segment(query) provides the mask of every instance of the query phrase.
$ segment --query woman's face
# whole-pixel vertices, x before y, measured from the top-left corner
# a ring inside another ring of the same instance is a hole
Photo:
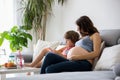
[[[83,36],[81,35],[81,31],[78,25],[77,28],[78,33],[79,31],[80,36]]]
[[[81,28],[81,31],[78,25],[77,28],[77,30],[80,34],[81,35],[79,36],[88,35],[88,32],[84,32]]]
[[[80,32],[79,26],[77,26],[77,31]]]
[[[66,39],[66,45],[69,47],[73,47],[74,45],[74,44],[70,39]]]

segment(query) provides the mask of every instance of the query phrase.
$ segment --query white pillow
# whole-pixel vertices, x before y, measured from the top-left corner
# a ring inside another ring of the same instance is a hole
[[[94,70],[112,70],[115,64],[118,64],[116,63],[120,62],[120,44],[116,45],[113,45],[115,46],[105,48],[103,51],[101,56],[96,65]]]
[[[48,41],[38,40],[38,41],[34,49],[33,57],[33,61],[40,52],[41,54],[42,49],[49,47],[53,49],[54,49],[61,43],[58,41],[54,41],[50,42]]]

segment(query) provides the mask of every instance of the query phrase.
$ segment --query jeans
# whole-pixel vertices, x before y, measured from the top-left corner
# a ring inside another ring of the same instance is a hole
[[[40,71],[41,74],[50,73],[67,72],[78,71],[88,71],[92,70],[92,66],[90,62],[86,60],[83,60],[71,61],[56,54],[50,52],[46,54],[45,58],[41,67],[41,73]]]

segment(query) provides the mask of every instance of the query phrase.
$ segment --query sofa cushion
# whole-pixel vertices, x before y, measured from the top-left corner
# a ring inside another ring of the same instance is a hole
[[[116,80],[120,80],[120,76],[118,76],[114,79]]]
[[[112,46],[118,44],[118,40],[120,37],[120,29],[112,29],[110,30],[101,30],[99,31],[102,38],[106,43],[106,46]]]
[[[120,44],[120,37],[118,40],[118,44]]]
[[[45,74],[40,74],[36,75],[26,76],[14,77],[8,78],[5,80],[113,80],[115,77],[114,73],[111,71],[91,71],[85,72],[86,71],[82,72],[63,72],[59,73]]]
[[[58,41],[51,41],[53,42],[48,41],[38,40],[38,41],[34,49],[33,57],[33,61],[40,52],[41,54],[42,49],[49,47],[53,49],[54,49],[61,43]]]
[[[120,76],[120,63],[116,64],[113,68],[113,72],[117,75],[115,76]]]
[[[114,65],[119,62],[120,62],[120,49],[119,51],[120,47],[120,44],[116,45],[115,45],[111,47],[107,47],[104,49],[102,54],[96,65],[94,70],[112,70]]]

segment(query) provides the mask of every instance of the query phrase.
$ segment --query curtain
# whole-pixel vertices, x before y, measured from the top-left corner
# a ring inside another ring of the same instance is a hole
[[[10,29],[15,23],[15,19],[14,6],[14,0],[0,0],[0,32],[6,30]]]
[[[16,25],[17,20],[16,19],[16,7],[14,6],[16,6],[15,2],[17,1],[15,0],[0,0],[0,32],[2,32],[6,30],[8,30],[15,25]],[[9,48],[9,42],[5,41],[2,46],[0,46],[1,49],[5,49],[7,54],[9,54],[11,52]]]

